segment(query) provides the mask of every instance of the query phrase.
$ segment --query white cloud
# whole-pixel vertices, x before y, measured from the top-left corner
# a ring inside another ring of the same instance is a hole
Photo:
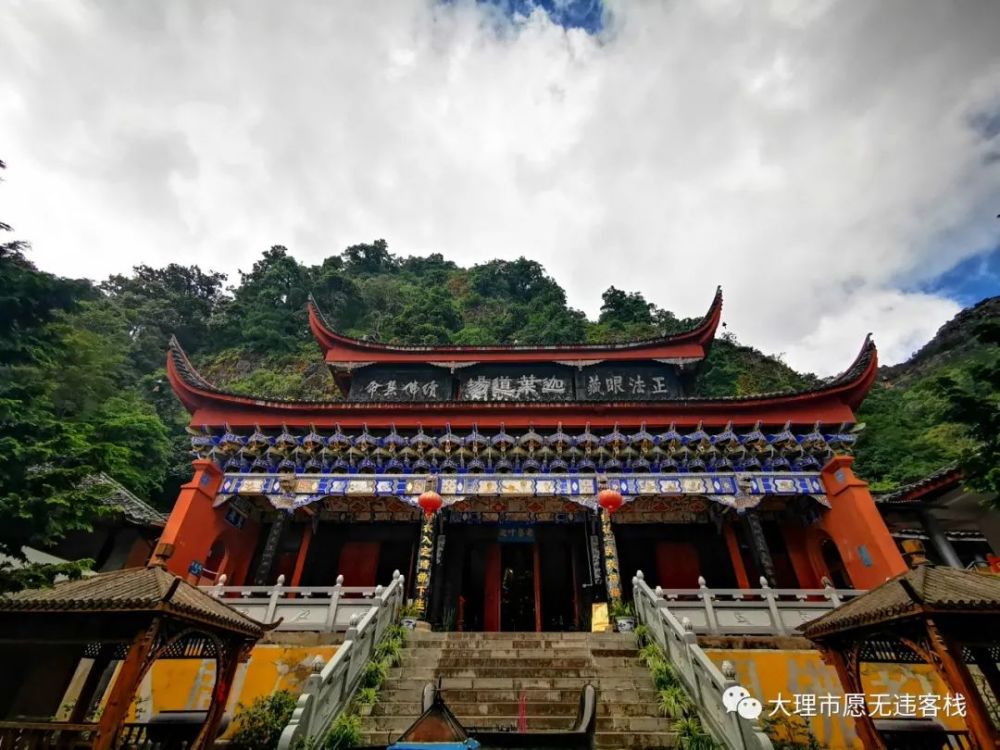
[[[4,217],[33,242],[36,263],[60,273],[99,278],[137,263],[192,262],[231,273],[249,266],[264,247],[279,241],[310,262],[360,241],[384,236],[396,253],[440,252],[462,264],[523,254],[540,260],[568,290],[571,303],[595,314],[608,284],[638,291],[679,315],[701,315],[717,283],[726,291],[726,320],[745,342],[785,355],[793,366],[828,374],[846,367],[869,329],[875,333],[884,362],[905,358],[958,309],[948,299],[907,291],[1000,241],[995,198],[1000,192],[1000,141],[969,125],[974,112],[1000,112],[1000,5],[993,1],[771,2],[612,3],[608,28],[597,38],[555,26],[539,11],[510,29],[469,3],[170,2],[134,4],[30,0],[0,8],[0,118],[8,180],[0,192]]]

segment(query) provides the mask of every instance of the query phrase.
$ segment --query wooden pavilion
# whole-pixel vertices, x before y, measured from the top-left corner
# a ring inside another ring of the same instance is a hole
[[[1000,747],[1000,733],[987,705],[996,707],[1000,692],[1000,577],[923,564],[891,580],[802,627],[802,633],[819,647],[826,662],[835,668],[846,693],[863,694],[861,663],[926,663],[933,667],[951,694],[964,696],[967,731],[948,731],[934,721],[906,720],[880,721],[866,712],[855,717],[858,734],[867,750],[891,750],[898,748],[949,747],[987,749]]]
[[[130,705],[143,678],[157,658],[215,659],[216,677],[210,705],[199,724],[188,727],[187,748],[210,748],[222,719],[235,671],[264,633],[265,627],[160,567],[126,569],[56,584],[53,588],[27,590],[0,598],[0,658],[5,674],[0,687],[0,747],[45,747],[106,749],[146,743],[148,725],[126,726]]]

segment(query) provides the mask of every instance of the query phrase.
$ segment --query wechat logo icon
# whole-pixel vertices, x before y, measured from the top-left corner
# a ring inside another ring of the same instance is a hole
[[[749,690],[739,685],[728,687],[722,694],[722,701],[728,713],[736,712],[741,717],[751,721],[755,720],[761,715],[763,708],[760,701],[750,696]]]

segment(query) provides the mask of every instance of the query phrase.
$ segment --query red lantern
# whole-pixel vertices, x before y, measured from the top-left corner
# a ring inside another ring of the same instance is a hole
[[[421,494],[418,499],[418,503],[428,517],[432,515],[442,507],[443,501],[440,495],[436,492],[432,490],[428,490]]]
[[[610,514],[620,508],[623,503],[623,497],[619,491],[611,489],[602,489],[598,495],[598,503]]]

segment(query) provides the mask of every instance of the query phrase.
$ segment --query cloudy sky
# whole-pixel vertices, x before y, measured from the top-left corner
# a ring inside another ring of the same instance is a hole
[[[609,284],[636,291],[680,315],[702,315],[718,283],[725,289],[727,326],[746,342],[785,356],[796,367],[828,375],[847,366],[868,330],[875,333],[884,363],[904,359],[962,306],[1000,291],[1000,6],[996,0],[617,1],[569,0],[325,2],[4,0],[0,5],[0,155],[8,164],[0,212],[34,246],[32,257],[44,270],[98,279],[140,263],[189,262],[235,275],[271,244],[284,243],[302,260],[314,262],[353,243],[384,237],[397,254],[439,252],[461,264],[523,255],[539,260],[567,288],[571,304],[594,315]]]

